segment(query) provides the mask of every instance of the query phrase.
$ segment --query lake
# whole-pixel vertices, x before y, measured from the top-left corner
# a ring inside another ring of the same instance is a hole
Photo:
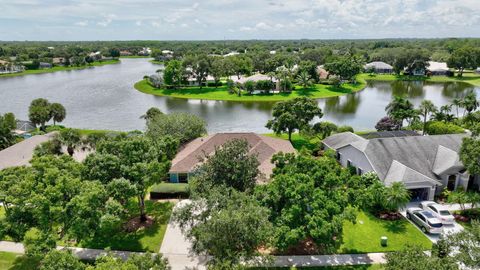
[[[173,112],[190,112],[207,120],[209,132],[252,131],[262,133],[268,132],[264,125],[271,116],[271,110],[274,103],[268,102],[236,102],[180,99],[143,94],[133,88],[134,83],[142,79],[144,75],[151,75],[160,67],[144,59],[120,59],[122,63],[80,70],[55,72],[43,74],[0,78],[0,113],[12,112],[20,119],[28,119],[28,107],[32,99],[41,97],[46,98],[51,102],[59,102],[66,107],[67,117],[62,124],[71,127],[91,129],[130,130],[144,130],[144,121],[139,118],[148,108],[156,106],[166,113]],[[339,97],[317,100],[325,115],[322,119],[331,121],[339,125],[349,125],[358,130],[371,130],[378,120],[385,115],[384,108],[394,95],[407,95],[416,106],[424,99],[429,99],[438,106],[450,103],[453,98],[462,96],[474,86],[463,83],[445,83],[405,82],[395,81],[393,82],[370,82],[364,90],[357,93]],[[477,86],[476,91],[480,96],[480,90]]]

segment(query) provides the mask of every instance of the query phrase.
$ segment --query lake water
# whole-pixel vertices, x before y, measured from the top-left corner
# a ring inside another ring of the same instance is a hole
[[[144,130],[144,121],[138,118],[149,108],[155,106],[167,113],[180,111],[193,113],[207,120],[209,132],[224,132],[239,131],[268,132],[264,125],[271,116],[271,110],[274,103],[266,102],[236,102],[180,99],[143,94],[133,88],[133,84],[145,75],[153,74],[160,66],[149,63],[146,59],[122,59],[120,64],[109,65],[81,70],[4,78],[0,78],[0,113],[13,112],[20,119],[27,119],[29,102],[33,99],[42,97],[54,102],[62,103],[66,107],[67,117],[62,124],[78,128],[124,130]],[[324,113],[324,119],[343,125],[349,125],[359,130],[373,129],[377,121],[385,115],[384,108],[394,95],[407,95],[412,102],[417,105],[424,99],[430,99],[438,106],[450,103],[453,98],[462,96],[473,87],[464,83],[453,83],[435,84],[420,82],[395,82],[372,82],[361,92],[340,97],[317,100]],[[479,95],[480,90],[477,86],[476,90]]]

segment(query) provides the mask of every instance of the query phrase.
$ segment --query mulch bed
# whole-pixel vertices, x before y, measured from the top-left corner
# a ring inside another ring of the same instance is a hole
[[[140,229],[145,229],[151,227],[154,223],[154,218],[149,216],[147,216],[147,220],[143,222],[140,219],[140,217],[136,217],[131,219],[127,222],[124,225],[124,230],[127,232],[135,232],[139,230]]]
[[[458,214],[453,214],[454,217],[456,221],[461,222],[462,222],[466,223],[470,221],[470,218],[469,217]]]
[[[383,213],[379,213],[377,217],[383,220],[388,220],[392,221],[402,219],[403,217],[400,213],[396,212],[387,212]]]

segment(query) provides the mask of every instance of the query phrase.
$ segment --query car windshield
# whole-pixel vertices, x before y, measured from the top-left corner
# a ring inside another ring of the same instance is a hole
[[[451,215],[449,211],[447,210],[440,210],[439,214],[443,216],[447,216]]]
[[[434,218],[434,216],[431,212],[427,211],[423,211],[422,213],[425,217],[430,218]]]
[[[442,223],[434,223],[428,222],[428,223],[431,227],[438,228],[442,227]]]

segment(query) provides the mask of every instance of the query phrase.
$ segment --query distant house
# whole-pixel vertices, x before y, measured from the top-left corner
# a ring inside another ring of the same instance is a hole
[[[318,75],[319,79],[324,80],[328,79],[330,75],[328,71],[323,68],[323,66],[317,66],[316,70]]]
[[[39,68],[44,69],[52,68],[52,64],[47,62],[40,62],[39,64]]]
[[[187,79],[188,85],[191,86],[200,86],[197,80],[197,77],[193,76],[189,76]],[[215,78],[213,76],[209,75],[208,74],[204,82],[202,83],[205,85],[207,85],[211,83],[215,83]]]
[[[364,65],[364,69],[367,71],[370,71],[368,70],[373,69],[374,73],[381,74],[388,74],[393,73],[393,67],[390,65],[384,62],[378,61],[374,61]]]
[[[25,70],[24,66],[9,62],[8,61],[0,60],[0,74],[5,74],[16,73],[21,72]]]
[[[278,80],[274,77],[271,77],[267,75],[259,73],[246,77],[242,76],[241,75],[239,79],[237,76],[231,76],[230,79],[237,83],[243,84],[248,81],[258,82],[259,81],[263,80],[267,80],[277,83]]]
[[[60,66],[65,65],[66,61],[66,58],[62,57],[54,57],[56,58],[52,58],[52,62],[55,66],[56,65]]]
[[[231,52],[222,56],[227,57],[238,55],[241,53],[234,51]]]
[[[332,135],[322,141],[324,148],[333,149],[336,153],[337,159],[343,167],[354,167],[358,174],[369,172],[375,172],[383,183],[388,186],[395,182],[402,182],[411,193],[413,200],[432,200],[435,195],[439,195],[444,189],[453,190],[460,188],[467,190],[479,189],[480,175],[469,175],[459,158],[459,152],[463,139],[468,134],[459,134],[424,136],[413,136],[366,139],[350,132],[346,132]]]
[[[198,138],[187,144],[176,156],[173,160],[169,173],[170,182],[177,183],[188,183],[189,177],[195,173],[195,170],[205,157],[214,154],[215,147],[220,147],[227,142],[236,139],[242,139],[247,141],[249,146],[249,153],[257,155],[258,160],[260,164],[259,168],[261,175],[258,179],[259,183],[265,181],[270,178],[274,165],[270,162],[271,158],[274,154],[279,152],[290,153],[294,153],[295,151],[290,142],[286,140],[274,138],[253,133],[217,133],[206,137]]]
[[[121,50],[123,51],[120,51],[120,56],[130,56],[133,54],[130,52],[125,50]]]
[[[478,68],[477,68],[475,72],[480,74],[480,67]]]
[[[429,61],[428,64],[429,64],[427,69],[430,75],[446,75],[449,71],[449,69],[446,62],[441,62]]]
[[[146,47],[148,48],[144,48],[140,51],[138,53],[139,56],[149,56],[151,53],[152,52],[150,48]]]
[[[404,70],[405,75],[421,76],[425,76],[427,71],[428,64],[429,63],[422,60],[415,60],[414,62],[405,67],[405,72]]]

